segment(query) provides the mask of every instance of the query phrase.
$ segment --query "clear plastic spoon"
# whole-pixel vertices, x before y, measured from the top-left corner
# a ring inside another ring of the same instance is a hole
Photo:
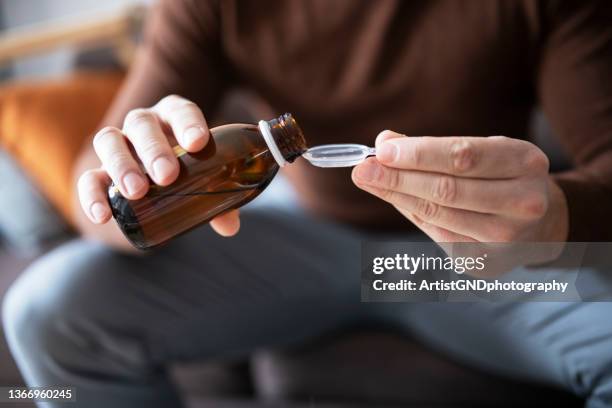
[[[314,166],[326,168],[345,167],[349,167],[354,166],[362,162],[369,156],[376,154],[376,149],[360,144],[330,144],[311,147],[302,156]]]

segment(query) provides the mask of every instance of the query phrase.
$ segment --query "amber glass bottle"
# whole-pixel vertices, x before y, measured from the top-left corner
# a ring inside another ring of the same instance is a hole
[[[291,114],[285,114],[278,118],[268,121],[260,121],[259,125],[243,124],[230,124],[211,129],[211,138],[204,149],[196,153],[188,153],[178,146],[173,147],[181,167],[178,179],[171,185],[163,187],[151,183],[150,189],[146,196],[138,200],[127,200],[113,184],[109,189],[109,200],[113,215],[122,231],[134,246],[141,249],[151,248],[210,220],[221,213],[243,206],[261,193],[271,181],[281,166],[292,162],[306,150],[306,143],[302,132]]]

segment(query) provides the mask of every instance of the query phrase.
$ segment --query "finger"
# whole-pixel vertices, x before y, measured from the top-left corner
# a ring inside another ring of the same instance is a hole
[[[161,100],[152,109],[158,114],[159,118],[168,124],[171,128],[179,144],[186,150],[190,152],[195,152],[200,150],[205,146],[209,139],[209,132],[207,123],[202,112],[195,103],[176,95],[170,95]]]
[[[364,190],[394,205],[399,210],[414,215],[421,221],[474,240],[482,242],[503,242],[511,238],[510,234],[515,230],[513,222],[500,216],[447,207],[416,197],[389,190],[365,186]]]
[[[399,211],[411,221],[420,229],[434,241],[438,243],[472,242],[478,242],[472,238],[456,233],[435,225],[427,223],[419,218],[419,217],[404,210],[399,209]]]
[[[101,162],[104,169],[126,198],[131,199],[137,199],[143,197],[146,193],[148,189],[148,182],[127,145],[124,135],[119,129],[111,127],[106,127],[99,131],[95,136],[93,142],[94,149]]]
[[[467,177],[490,178],[512,178],[527,174],[533,174],[548,173],[548,160],[543,152],[534,145],[526,141],[499,136],[489,137],[415,137],[391,138],[384,141],[377,149],[377,157],[380,162],[388,166],[398,168],[442,173]]]
[[[77,190],[80,203],[83,211],[90,220],[96,224],[102,224],[107,222],[111,217],[111,211],[108,204],[106,191],[111,180],[106,171],[102,169],[96,169],[87,171],[81,175],[77,183]]]
[[[170,184],[178,177],[179,171],[179,164],[165,134],[155,113],[148,109],[138,109],[130,111],[125,119],[123,131],[132,144],[139,158],[144,165],[148,173],[156,184],[164,186]]]
[[[239,231],[240,227],[239,210],[233,210],[215,217],[210,223],[211,227],[219,234],[225,237],[229,237],[235,235]]]
[[[445,206],[484,213],[497,214],[503,214],[518,218],[532,219],[542,216],[547,208],[547,198],[544,190],[539,184],[538,179],[528,180],[519,179],[503,180],[470,179],[434,173],[394,169],[381,165],[375,159],[370,158],[353,169],[353,180],[358,187],[369,186],[375,187],[385,190],[390,190],[417,197]]]
[[[382,130],[384,131],[380,132],[376,138],[375,145],[376,148],[380,147],[385,141],[398,138],[406,137],[408,136],[389,130]]]

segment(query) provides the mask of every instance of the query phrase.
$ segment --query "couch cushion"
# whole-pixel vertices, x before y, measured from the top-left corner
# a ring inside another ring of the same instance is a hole
[[[372,405],[329,403],[315,401],[305,402],[299,402],[279,401],[275,402],[269,401],[260,401],[251,399],[247,400],[243,399],[196,398],[187,400],[187,406],[190,408],[251,408],[383,408],[379,404],[374,407]],[[397,406],[385,406],[385,408],[401,408]]]
[[[0,315],[2,311],[2,300],[7,290],[20,273],[32,260],[28,258],[17,257],[0,245]],[[23,381],[19,373],[8,348],[5,338],[2,325],[0,323],[0,386],[23,386]],[[0,404],[0,407],[5,408],[4,404]],[[27,408],[29,406],[24,404],[23,408]]]
[[[76,74],[66,79],[49,81],[33,81],[12,83],[0,89],[0,143],[5,150],[9,152],[22,167],[42,192],[68,221],[72,218],[71,200],[67,199],[73,192],[72,169],[75,158],[80,150],[84,141],[88,139],[97,127],[121,82],[123,74],[115,72],[92,72]]]
[[[253,391],[249,365],[248,361],[216,361],[198,361],[177,363],[172,365],[169,370],[171,377],[181,394],[193,399],[250,398],[253,396]]]
[[[0,149],[0,198],[0,234],[10,248],[23,256],[31,256],[42,253],[50,246],[65,239],[69,236],[69,230],[65,221],[32,184],[21,168],[7,153]]]
[[[256,390],[265,398],[274,400],[291,399],[370,403],[379,406],[384,403],[411,406],[541,406],[574,407],[582,406],[583,402],[566,392],[541,385],[529,384],[503,378],[468,367],[435,353],[416,342],[405,337],[390,333],[371,333],[365,332],[323,340],[304,349],[290,352],[271,352],[261,353],[254,358],[253,368]]]

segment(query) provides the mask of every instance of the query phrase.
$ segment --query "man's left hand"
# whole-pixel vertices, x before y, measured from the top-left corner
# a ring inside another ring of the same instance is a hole
[[[526,141],[501,136],[481,137],[407,137],[391,131],[383,131],[376,140],[377,154],[354,168],[352,175],[354,183],[360,188],[388,202],[437,242],[473,242],[566,241],[568,233],[568,210],[564,194],[548,173],[549,165],[547,157],[538,147]]]

